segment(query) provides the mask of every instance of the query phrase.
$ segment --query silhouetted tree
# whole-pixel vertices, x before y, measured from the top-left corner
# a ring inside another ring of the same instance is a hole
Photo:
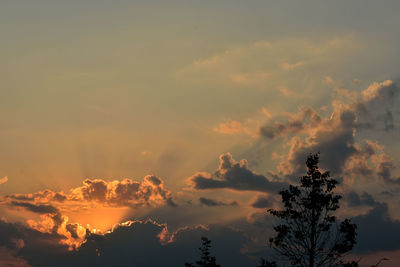
[[[191,263],[185,263],[185,267],[222,267],[216,263],[216,259],[215,256],[211,256],[210,250],[211,246],[211,242],[207,237],[203,237],[201,238],[202,242],[202,246],[198,249],[201,251],[201,256],[200,260],[196,261],[196,265],[195,265]]]
[[[340,266],[345,267],[359,267],[359,262],[361,259],[357,261],[346,262],[348,263],[344,263]],[[371,267],[378,267],[382,261],[386,261],[390,259],[387,258],[382,258],[375,264],[371,265]]]
[[[268,261],[263,258],[261,258],[260,261],[260,265],[257,266],[260,267],[277,267],[277,266],[276,262],[272,262]]]
[[[290,185],[289,189],[280,192],[283,205],[283,210],[268,209],[270,213],[278,218],[278,225],[274,226],[276,236],[270,239],[271,247],[281,256],[282,260],[287,261],[293,266],[327,266],[342,265],[341,258],[344,254],[352,249],[356,242],[356,225],[351,223],[348,218],[339,223],[333,214],[339,207],[340,196],[332,193],[338,182],[330,177],[330,173],[327,171],[321,173],[318,166],[319,160],[319,153],[317,154],[309,155],[306,161],[307,171],[307,175],[301,177],[299,186]]]
[[[390,260],[387,258],[381,258],[377,263],[371,266],[372,267],[378,267],[381,262],[384,261]]]
[[[341,265],[343,267],[359,267],[359,261],[352,261],[350,262],[343,263],[343,261]]]

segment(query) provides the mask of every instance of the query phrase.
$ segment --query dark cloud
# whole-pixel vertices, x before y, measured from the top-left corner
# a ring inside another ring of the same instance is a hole
[[[351,191],[348,195],[347,193],[346,199],[349,206],[353,207],[366,205],[367,206],[373,206],[379,203],[375,201],[374,197],[366,192],[365,192],[361,195],[357,194],[355,191]]]
[[[94,209],[97,207],[133,207],[137,209],[162,206],[166,204],[172,207],[176,207],[169,190],[165,189],[163,179],[153,175],[144,176],[143,182],[134,181],[130,179],[116,180],[108,182],[101,179],[87,179],[83,181],[83,186],[71,189],[68,194],[46,190],[31,194],[21,194],[7,195],[0,198],[0,202],[5,207],[20,208],[40,214],[40,219],[28,219],[27,223],[31,228],[43,233],[57,234],[62,237],[60,241],[62,244],[67,245],[69,249],[74,249],[80,246],[85,239],[85,227],[79,223],[71,222],[69,217],[65,214],[61,214],[60,210],[73,210],[77,208],[87,208]]]
[[[245,266],[254,266],[258,260],[250,259],[247,255],[242,253],[242,250],[246,243],[250,241],[248,237],[242,232],[228,226],[218,225],[211,225],[206,228],[202,227],[198,227],[180,230],[176,232],[174,236],[175,240],[171,245],[171,249],[175,251],[181,251],[187,255],[185,261],[193,262],[193,258],[197,260],[199,256],[198,251],[200,236],[207,236],[212,242],[212,254],[216,255],[218,263],[224,266],[230,266],[234,267]],[[180,264],[170,265],[173,266],[181,266]],[[192,255],[194,251],[196,255]],[[184,247],[188,246],[188,248]]]
[[[351,220],[358,225],[357,231],[358,233],[357,240],[357,244],[353,252],[364,252],[379,251],[400,249],[400,221],[394,220],[389,216],[387,203],[375,203],[374,208],[365,215],[356,216]]]
[[[349,110],[344,110],[339,114],[335,114],[331,122],[327,121],[328,125],[315,129],[316,132],[308,139],[303,141],[298,138],[292,138],[289,144],[290,144],[291,148],[286,158],[279,167],[279,171],[285,175],[289,175],[293,178],[297,179],[297,176],[301,175],[305,167],[305,160],[309,154],[315,153],[319,151],[321,154],[321,166],[329,170],[335,174],[340,174],[343,167],[348,158],[356,153],[355,141],[353,133],[353,128],[355,121],[355,115],[353,111]]]
[[[337,90],[337,94],[332,103],[333,112],[329,117],[320,115],[313,109],[303,109],[294,114],[285,114],[288,118],[286,122],[275,122],[262,126],[259,130],[261,136],[270,139],[280,136],[294,136],[285,144],[290,148],[286,155],[277,155],[282,160],[277,167],[278,172],[273,174],[277,177],[284,177],[293,181],[304,172],[304,159],[311,153],[321,152],[321,167],[330,170],[334,175],[354,179],[371,179],[381,176],[386,183],[397,183],[398,179],[391,175],[395,167],[389,160],[382,160],[378,167],[373,166],[377,162],[369,159],[373,156],[379,157],[384,149],[377,144],[367,140],[361,146],[357,140],[357,130],[380,129],[388,131],[395,128],[394,113],[395,104],[398,99],[399,87],[391,81],[387,80],[380,83],[373,83],[360,94],[350,92],[346,90]]]
[[[393,116],[391,111],[389,110],[387,110],[383,117],[384,124],[385,126],[385,130],[388,131],[392,130],[394,129]]]
[[[11,252],[13,256],[28,264],[32,266],[50,266],[52,265],[45,265],[49,262],[54,262],[58,259],[62,259],[66,255],[70,253],[68,250],[68,246],[60,243],[60,242],[64,237],[56,233],[43,233],[27,226],[21,223],[11,223],[0,219],[0,247],[5,247]],[[56,264],[52,266],[57,266]]]
[[[15,256],[15,252],[5,247],[0,247],[0,266],[19,267],[30,267],[32,266],[28,264],[25,259]]]
[[[101,235],[88,232],[86,236],[87,240],[79,249],[70,251],[67,246],[63,245],[58,242],[62,237],[56,234],[47,234],[28,228],[21,224],[8,223],[0,220],[0,231],[5,234],[0,235],[0,246],[12,251],[14,257],[33,266],[57,266],[61,267],[74,266],[150,266],[183,266],[185,262],[194,262],[200,257],[198,248],[201,244],[201,237],[206,236],[212,240],[212,253],[217,256],[218,261],[221,265],[234,267],[255,265],[256,264],[240,251],[248,239],[240,232],[226,226],[214,225],[207,227],[200,226],[192,228],[183,228],[173,233],[169,233],[167,226],[150,220],[144,221],[129,221],[116,226],[111,232]],[[21,248],[17,248],[14,241],[15,238],[23,238],[25,246]]]
[[[32,194],[15,194],[7,195],[3,198],[20,201],[27,201],[46,202],[54,202],[52,201],[61,202],[67,200],[67,195],[62,192],[54,192],[51,190],[46,189],[42,191],[36,192]]]
[[[281,189],[286,186],[286,183],[274,181],[271,181],[267,178],[248,169],[248,164],[246,160],[242,160],[239,162],[235,161],[230,153],[226,153],[219,156],[220,164],[217,170],[212,174],[203,172],[199,172],[188,178],[188,182],[192,187],[192,188],[197,190],[216,189],[231,189],[241,191],[277,192]]]
[[[74,203],[94,203],[109,206],[124,206],[145,208],[149,206],[160,206],[167,203],[169,216],[182,217],[175,215],[173,210],[179,209],[172,199],[170,191],[165,189],[163,180],[150,174],[141,182],[125,179],[121,181],[106,181],[99,179],[86,179],[81,186],[66,193],[46,190],[32,194],[9,195],[3,198],[3,203],[43,215],[43,222],[29,222],[30,227],[23,224],[13,224],[0,220],[0,248],[4,248],[4,255],[34,266],[182,266],[184,262],[197,260],[201,236],[208,236],[213,242],[213,254],[217,255],[218,262],[225,266],[243,266],[256,265],[247,257],[253,252],[258,255],[254,240],[257,240],[259,246],[264,246],[271,229],[271,218],[260,212],[249,215],[246,222],[235,223],[246,231],[246,235],[231,227],[213,225],[209,227],[184,227],[174,232],[170,232],[166,225],[150,221],[131,221],[118,225],[105,235],[92,233],[77,223],[71,223],[59,211],[58,205]],[[190,184],[195,190],[218,189],[228,189],[240,191],[277,192],[288,185],[284,182],[280,182],[278,178],[302,174],[306,157],[309,153],[321,152],[322,167],[331,170],[334,174],[364,177],[380,176],[385,183],[400,184],[400,179],[393,176],[395,167],[392,158],[382,152],[377,143],[366,141],[361,144],[356,141],[357,129],[372,129],[377,126],[388,131],[395,128],[393,106],[392,101],[398,90],[391,82],[386,82],[373,84],[362,93],[363,100],[351,105],[337,105],[329,118],[320,116],[317,112],[311,109],[303,109],[297,114],[290,114],[286,122],[277,122],[260,127],[260,134],[270,140],[279,136],[301,134],[304,138],[295,135],[288,143],[290,148],[288,154],[282,156],[278,174],[272,180],[249,169],[247,160],[235,161],[230,153],[221,154],[219,168],[213,173],[199,172],[187,179]],[[400,222],[390,218],[387,205],[376,201],[373,196],[365,192],[361,194],[352,191],[345,197],[350,207],[367,206],[372,209],[366,214],[352,218],[359,228],[357,252],[399,249]],[[265,195],[259,195],[250,203],[253,208],[267,208],[272,206],[274,199]],[[209,207],[238,205],[235,201],[231,203],[209,198],[200,197],[200,204]],[[209,211],[218,210],[198,206],[195,208]],[[370,168],[371,162],[376,163],[376,169]],[[383,101],[388,104],[380,105]],[[184,215],[191,214],[192,210]]]
[[[239,204],[235,201],[234,201],[227,203],[225,202],[212,199],[203,197],[200,197],[199,200],[201,205],[212,207],[219,206],[236,206]]]
[[[65,220],[58,208],[51,205],[39,204],[35,204],[27,202],[20,202],[12,201],[8,204],[14,207],[19,207],[24,208],[29,211],[40,214],[45,216],[48,220],[47,222],[52,222],[46,225],[46,227],[40,226],[40,221],[39,223],[32,220],[29,220],[31,227],[39,229],[40,227],[44,231],[51,233],[56,233],[60,228]],[[66,227],[70,224],[66,223],[65,226]]]
[[[273,126],[267,125],[262,127],[261,127],[259,131],[261,136],[263,136],[271,139],[275,138],[276,134],[277,135],[276,131],[277,132],[275,127]]]
[[[387,131],[393,130],[395,128],[394,121],[394,111],[396,107],[395,103],[397,103],[400,89],[398,85],[389,80],[378,83],[374,82],[366,89],[361,93],[362,98],[362,102],[359,102],[355,109],[357,111],[359,124],[366,124],[373,125],[374,128],[378,126],[381,130],[381,128]]]
[[[321,155],[321,167],[330,171],[334,176],[352,180],[358,179],[371,181],[379,176],[385,182],[391,184],[400,184],[400,178],[392,175],[396,167],[390,157],[384,153],[383,146],[369,140],[364,140],[363,144],[357,143],[357,130],[373,129],[378,124],[380,129],[388,131],[395,128],[393,114],[394,104],[400,88],[390,80],[379,83],[373,83],[357,97],[341,101],[339,97],[350,96],[349,92],[341,92],[338,98],[334,100],[332,116],[328,117],[319,116],[315,111],[309,109],[313,116],[319,118],[312,123],[303,120],[309,116],[303,110],[296,114],[289,114],[292,121],[300,118],[304,126],[301,131],[286,131],[278,129],[290,128],[290,121],[282,127],[275,127],[272,132],[270,125],[265,128],[269,131],[270,137],[277,134],[286,135],[293,133],[301,133],[306,136],[294,136],[286,143],[289,147],[288,154],[280,156],[281,160],[277,168],[279,172],[274,175],[278,177],[285,177],[293,181],[304,172],[304,160],[308,155],[319,151]]]
[[[38,204],[38,205],[27,202],[21,202],[11,201],[10,203],[12,206],[21,207],[33,212],[43,214],[49,213],[51,214],[55,214],[59,213],[59,210],[55,207],[50,205],[46,205]]]
[[[393,163],[393,162],[392,158],[385,154],[384,154],[379,157],[379,162],[377,168],[377,173],[386,183],[393,184],[400,184],[400,177],[393,177],[392,172],[396,167]]]
[[[395,195],[391,192],[387,191],[383,191],[379,194],[386,196],[390,196],[391,197]]]
[[[273,199],[269,196],[262,195],[258,195],[256,199],[251,203],[251,206],[255,208],[268,208],[272,207],[273,201]]]
[[[271,125],[265,125],[259,128],[259,132],[261,136],[271,139],[284,135],[290,134],[294,134],[299,133],[311,127],[315,127],[317,125],[321,122],[321,118],[313,109],[307,108],[309,109],[303,109],[300,113],[293,116],[285,123],[277,122]]]
[[[212,252],[222,266],[254,266],[260,255],[270,252],[259,249],[265,245],[267,238],[271,235],[272,223],[269,217],[264,213],[257,213],[250,224],[241,222],[235,224],[245,230],[246,235],[228,226],[212,225],[206,228],[202,226],[190,228],[186,227],[171,233],[165,224],[159,224],[151,220],[143,221],[130,221],[119,225],[110,232],[103,235],[87,232],[86,240],[79,249],[70,251],[67,246],[59,243],[64,237],[55,233],[43,233],[17,223],[9,223],[0,220],[0,247],[4,247],[14,258],[28,266],[104,266],[183,266],[184,262],[193,262],[199,257],[200,236],[206,236],[212,240]],[[350,197],[355,205],[364,204],[373,206],[372,210],[365,215],[356,216],[352,219],[358,226],[358,242],[354,252],[361,253],[376,251],[399,249],[400,227],[400,222],[390,218],[386,204],[377,202],[369,195],[365,193],[360,196],[352,193]],[[74,226],[69,226],[71,232],[75,232]],[[249,235],[262,238],[252,238],[250,243]]]

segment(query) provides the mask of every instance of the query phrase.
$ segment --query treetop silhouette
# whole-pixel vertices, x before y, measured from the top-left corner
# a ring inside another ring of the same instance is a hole
[[[185,263],[185,267],[221,267],[220,265],[216,263],[216,259],[213,255],[212,257],[210,251],[211,246],[211,242],[207,237],[203,237],[201,238],[202,242],[202,246],[198,249],[201,251],[201,256],[200,260],[196,261],[196,265],[195,265],[191,263]]]
[[[299,186],[290,185],[289,189],[278,192],[282,196],[283,210],[268,209],[268,212],[278,218],[278,224],[274,228],[276,236],[270,239],[270,245],[280,256],[280,260],[288,262],[293,266],[328,266],[343,265],[342,258],[344,254],[352,249],[356,242],[356,225],[351,223],[350,219],[345,219],[340,223],[334,214],[339,207],[339,201],[342,197],[333,192],[338,182],[330,177],[329,171],[321,172],[318,166],[319,162],[319,153],[309,155],[306,162],[307,170],[307,174],[301,177]]]

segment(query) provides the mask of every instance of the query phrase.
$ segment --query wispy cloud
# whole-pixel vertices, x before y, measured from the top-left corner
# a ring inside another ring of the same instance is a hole
[[[305,62],[300,61],[292,64],[286,63],[282,63],[281,66],[284,70],[289,70],[297,68],[305,64],[303,63]]]
[[[216,133],[217,132],[225,134],[235,134],[241,132],[243,129],[242,123],[238,121],[229,121],[225,123],[220,123],[218,126],[213,129]]]
[[[7,182],[8,181],[8,177],[6,176],[0,179],[0,184],[3,184]]]

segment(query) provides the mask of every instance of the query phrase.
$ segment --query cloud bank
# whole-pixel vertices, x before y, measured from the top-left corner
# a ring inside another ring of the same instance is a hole
[[[191,188],[197,190],[220,189],[228,189],[240,191],[250,191],[273,192],[277,192],[284,187],[287,183],[276,181],[272,181],[263,175],[255,173],[248,168],[248,162],[244,159],[238,162],[233,159],[231,153],[224,153],[226,154],[221,154],[219,158],[220,162],[218,169],[214,173],[198,172],[187,179],[187,181]]]

